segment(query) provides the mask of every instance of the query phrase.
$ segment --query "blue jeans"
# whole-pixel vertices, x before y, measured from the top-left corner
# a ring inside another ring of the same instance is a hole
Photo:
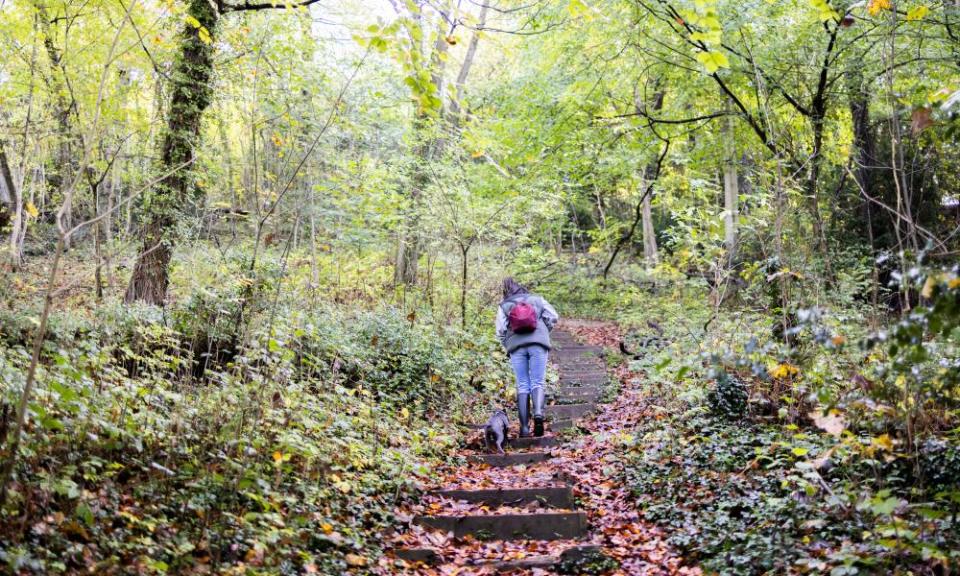
[[[511,363],[516,377],[517,389],[518,394],[530,393],[534,390],[544,387],[548,354],[548,350],[538,345],[529,345],[516,349],[510,356]]]

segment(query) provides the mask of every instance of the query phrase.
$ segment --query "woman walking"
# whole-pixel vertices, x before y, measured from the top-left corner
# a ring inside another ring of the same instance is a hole
[[[548,354],[551,348],[550,333],[559,318],[553,307],[542,297],[533,293],[510,277],[503,279],[503,299],[498,308],[496,319],[496,334],[508,353],[516,378],[518,407],[520,424],[520,437],[529,436],[529,402],[532,397],[534,419],[534,436],[542,436],[544,432],[545,377]]]

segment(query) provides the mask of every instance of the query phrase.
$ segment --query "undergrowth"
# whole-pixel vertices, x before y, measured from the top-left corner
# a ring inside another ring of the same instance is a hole
[[[490,331],[466,332],[384,305],[349,308],[321,302],[305,306],[297,295],[245,304],[241,323],[239,293],[229,285],[197,292],[164,311],[150,307],[101,306],[88,314],[56,313],[43,351],[37,385],[9,497],[0,514],[0,572],[44,574],[83,572],[171,573],[191,571],[337,574],[366,565],[381,546],[376,535],[396,522],[391,513],[395,500],[417,489],[435,463],[450,456],[458,440],[452,422],[473,418],[486,392],[502,389],[506,376]],[[0,318],[3,423],[8,426],[29,362],[30,310],[6,311]]]

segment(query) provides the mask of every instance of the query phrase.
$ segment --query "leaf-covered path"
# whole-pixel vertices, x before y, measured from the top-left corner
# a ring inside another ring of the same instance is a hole
[[[609,377],[602,355],[620,340],[615,326],[607,324],[569,323],[555,333],[555,349],[550,358],[560,377],[549,391],[548,432],[543,438],[516,440],[516,420],[511,413],[513,441],[505,456],[485,454],[477,432],[471,432],[462,464],[441,470],[436,483],[418,502],[405,503],[397,514],[410,523],[407,530],[394,536],[389,551],[377,567],[380,574],[456,575],[505,573],[538,575],[570,573],[639,574],[700,574],[698,568],[684,566],[681,557],[667,546],[660,530],[642,519],[627,488],[622,483],[622,452],[632,441],[630,431],[639,420],[649,415],[633,374],[620,367]],[[561,433],[575,427],[575,434]]]

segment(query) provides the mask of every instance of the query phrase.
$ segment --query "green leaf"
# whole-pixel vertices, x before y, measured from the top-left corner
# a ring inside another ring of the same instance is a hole
[[[582,16],[589,20],[590,12],[590,7],[581,0],[570,0],[567,6],[567,10],[571,17],[576,18]]]
[[[824,22],[831,20],[839,20],[840,18],[839,13],[834,8],[830,6],[827,0],[811,0],[811,4],[818,12],[819,19]]]
[[[913,8],[908,11],[906,17],[906,21],[914,21],[922,19],[929,13],[929,9],[926,5],[921,5]]]
[[[714,73],[721,68],[729,68],[729,62],[726,56],[722,52],[716,51],[697,52],[696,56],[697,60],[704,66],[708,73]]]
[[[883,499],[872,499],[870,508],[873,513],[877,515],[889,515],[893,513],[896,508],[900,505],[900,499],[894,496]]]
[[[92,526],[94,522],[94,516],[92,511],[89,506],[85,503],[81,503],[76,507],[75,514],[76,517],[87,525]]]
[[[710,30],[712,31],[700,32],[696,32],[690,35],[690,39],[693,41],[701,41],[710,44],[720,44],[722,39],[722,35],[720,31],[716,30]]]

